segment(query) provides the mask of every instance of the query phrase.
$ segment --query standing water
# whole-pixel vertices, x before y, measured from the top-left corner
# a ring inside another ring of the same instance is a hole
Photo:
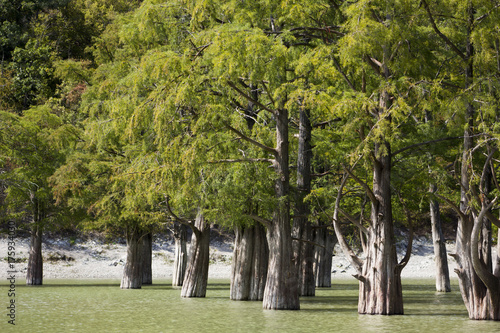
[[[358,332],[500,332],[500,322],[469,321],[455,281],[452,293],[435,293],[433,280],[403,280],[405,312],[404,316],[374,316],[357,314],[357,300],[358,286],[355,280],[336,280],[331,288],[317,288],[316,297],[301,298],[301,311],[281,311],[263,310],[260,302],[241,302],[229,300],[229,282],[225,280],[212,280],[208,287],[206,298],[180,299],[180,289],[171,287],[169,281],[163,281],[139,290],[120,290],[119,281],[49,280],[41,287],[19,287],[16,294],[17,311],[16,326],[8,325],[5,315],[0,325],[0,332],[195,332],[347,332],[351,333]],[[6,293],[7,285],[1,283],[2,294]]]

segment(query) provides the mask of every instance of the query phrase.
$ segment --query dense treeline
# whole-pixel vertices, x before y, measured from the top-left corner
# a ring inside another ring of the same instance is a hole
[[[42,284],[41,236],[44,228],[89,228],[126,233],[128,252],[121,288],[137,288],[151,281],[151,234],[166,224],[172,224],[177,243],[175,285],[182,285],[182,297],[204,297],[206,289],[210,225],[214,223],[236,230],[231,299],[261,300],[267,309],[300,309],[299,296],[313,296],[319,280],[318,268],[332,242],[327,227],[332,224],[341,247],[355,267],[360,286],[359,313],[403,314],[401,273],[409,258],[412,240],[403,259],[396,255],[394,224],[412,226],[412,220],[431,210],[436,253],[441,255],[438,290],[448,290],[446,255],[439,223],[439,203],[455,210],[458,218],[456,258],[461,292],[470,318],[500,320],[500,271],[494,270],[491,250],[498,221],[498,118],[500,114],[500,2],[488,0],[407,1],[339,0],[261,2],[156,0],[139,1],[63,0],[59,1],[2,1],[0,41],[2,56],[0,84],[0,180],[3,218],[27,221],[32,235],[27,284]],[[186,227],[193,231],[190,255],[186,257]],[[346,233],[359,242],[358,249],[345,237]]]

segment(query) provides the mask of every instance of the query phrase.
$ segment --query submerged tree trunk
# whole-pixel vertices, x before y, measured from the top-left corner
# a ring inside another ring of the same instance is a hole
[[[314,242],[320,246],[314,246],[314,255],[315,259],[314,268],[315,281],[316,287],[331,287],[332,258],[334,246],[335,246],[336,239],[334,235],[330,233],[326,226],[320,226],[321,227],[315,229],[314,236]]]
[[[200,212],[196,218],[190,248],[189,257],[181,292],[181,297],[205,297],[208,277],[209,261],[210,225],[205,222],[203,215]]]
[[[42,238],[43,228],[39,223],[35,223],[31,231],[31,235],[29,257],[27,270],[26,285],[42,285],[43,281],[43,268],[42,245]]]
[[[299,139],[297,169],[297,193],[295,207],[295,217],[293,221],[293,235],[295,239],[294,246],[294,261],[298,276],[299,296],[315,296],[314,262],[314,247],[312,243],[313,233],[312,226],[309,220],[309,215],[310,211],[308,203],[304,201],[306,197],[311,191],[311,165],[312,151],[310,142],[312,129],[309,117],[309,111],[302,108],[300,111],[299,128]]]
[[[455,258],[458,266],[456,270],[459,280],[460,291],[470,319],[483,320],[500,320],[500,280],[491,273],[491,265],[484,256],[489,250],[482,247],[491,247],[491,242],[481,243],[479,234],[483,234],[484,216],[489,207],[485,207],[487,196],[483,197],[481,215],[474,214],[469,196],[471,191],[469,174],[472,163],[469,157],[474,146],[473,135],[475,112],[474,105],[470,101],[467,106],[467,117],[468,125],[464,133],[464,142],[461,167],[461,188],[460,215],[457,229],[456,248]],[[465,71],[465,90],[473,86],[473,67],[474,49],[471,38],[475,20],[474,16],[475,10],[470,2],[467,9],[468,13],[466,51],[465,56],[466,62]]]
[[[127,256],[120,287],[122,289],[141,289],[143,277],[142,271],[143,267],[143,245],[142,232],[136,227],[129,227],[126,232],[127,246]]]
[[[172,284],[174,286],[182,286],[185,274],[187,263],[187,252],[186,248],[187,240],[187,226],[183,224],[179,223],[175,223],[174,226],[175,251],[174,258],[174,264]]]
[[[267,229],[267,237],[269,248],[269,260],[267,277],[263,301],[263,308],[270,309],[294,310],[300,308],[297,273],[293,261],[293,257],[289,203],[287,198],[289,194],[289,166],[288,143],[288,112],[285,108],[275,112],[276,122],[276,140],[275,159],[274,166],[277,177],[275,184],[275,192],[277,199],[277,203],[274,210],[273,219]]]
[[[233,255],[230,295],[231,300],[262,300],[263,298],[267,273],[268,258],[269,254],[265,228],[260,225],[248,227],[235,227],[235,239]]]
[[[436,291],[441,292],[451,292],[448,263],[444,236],[442,232],[440,214],[439,202],[435,199],[431,199],[430,204],[430,212],[432,232],[436,269]],[[437,187],[433,184],[430,189],[432,193],[437,192]]]
[[[153,237],[151,232],[150,232],[143,236],[143,258],[142,256],[143,264],[142,272],[143,276],[142,283],[144,285],[152,285],[152,243]]]
[[[401,270],[397,262],[397,258],[393,227],[390,183],[391,167],[391,152],[388,142],[381,144],[376,144],[374,155],[379,157],[374,161],[373,193],[375,197],[372,201],[371,212],[371,226],[369,226],[366,259],[363,265],[360,280],[358,312],[362,314],[380,314],[385,315],[404,314],[401,279]]]

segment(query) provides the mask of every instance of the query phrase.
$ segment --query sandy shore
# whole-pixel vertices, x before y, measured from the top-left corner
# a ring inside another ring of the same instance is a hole
[[[120,279],[121,277],[126,257],[126,248],[125,244],[116,243],[108,244],[93,240],[82,241],[77,239],[74,243],[64,238],[57,238],[53,239],[46,239],[43,244],[44,268],[44,279]],[[401,274],[403,278],[435,278],[435,268],[432,244],[426,237],[418,238],[414,240],[411,260]],[[231,270],[232,245],[229,241],[211,242],[210,251],[211,264],[209,270],[209,279],[229,279]],[[153,261],[152,266],[154,279],[168,279],[172,277],[174,249],[172,240],[156,239],[153,246]],[[332,270],[332,278],[351,278],[355,272],[337,245],[334,252]],[[15,258],[19,260],[15,265],[18,279],[23,279],[26,273],[29,248],[29,238],[17,238],[15,248],[16,253]],[[0,247],[2,255],[0,259],[0,279],[7,279],[8,264],[5,257],[7,253],[7,240],[4,236],[0,241]],[[448,257],[451,277],[456,277],[452,270],[457,266],[453,258]],[[405,245],[401,244],[398,248],[398,252],[401,258],[405,250]],[[451,243],[447,245],[448,253],[453,253],[455,245]]]

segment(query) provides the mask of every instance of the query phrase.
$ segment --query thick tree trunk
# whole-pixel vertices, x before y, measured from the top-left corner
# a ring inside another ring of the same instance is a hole
[[[203,216],[199,213],[195,221],[195,227],[193,230],[193,235],[191,241],[188,263],[181,291],[181,297],[205,297],[207,285],[209,264],[210,225],[206,223]]]
[[[329,231],[326,227],[316,228],[314,234],[314,243],[315,243],[321,246],[314,246],[314,254],[315,258],[314,269],[315,281],[316,287],[331,287],[332,258],[333,252],[334,247],[336,242],[336,237],[332,234]]]
[[[297,169],[297,192],[295,208],[295,217],[293,221],[293,234],[295,241],[293,245],[295,266],[298,273],[299,296],[315,296],[314,262],[314,245],[311,243],[313,236],[312,226],[308,218],[310,211],[308,203],[304,202],[305,197],[310,193],[311,187],[311,162],[312,152],[310,143],[312,127],[310,123],[308,111],[301,108],[299,123],[299,139]]]
[[[235,239],[233,255],[230,295],[231,300],[262,300],[263,298],[267,273],[269,252],[266,237],[266,232],[264,227],[259,225],[248,227],[235,227]]]
[[[468,125],[464,133],[464,142],[461,167],[461,195],[460,208],[461,212],[457,229],[456,246],[456,254],[454,254],[458,266],[456,270],[459,280],[460,291],[470,319],[483,320],[500,320],[500,314],[499,293],[500,289],[498,278],[490,279],[493,275],[491,271],[491,265],[487,262],[484,254],[490,251],[481,247],[487,247],[491,244],[479,242],[479,235],[482,231],[483,222],[474,218],[470,211],[471,204],[468,197],[470,188],[469,183],[470,162],[469,154],[474,145],[473,134],[475,111],[473,104],[469,103],[467,107],[467,117]],[[468,35],[466,47],[465,89],[469,89],[473,84],[473,64],[474,50],[471,37],[475,19],[473,4],[468,4],[469,19],[467,23]],[[488,281],[488,286],[484,283]]]
[[[143,255],[143,244],[142,233],[136,228],[127,228],[126,236],[127,240],[127,256],[120,287],[122,289],[139,289],[142,287],[143,273],[142,275],[143,263],[142,259]]]
[[[391,151],[388,143],[376,144],[374,153],[377,157],[374,162],[373,193],[377,202],[372,202],[371,213],[371,224],[368,237],[366,259],[363,265],[360,280],[358,312],[362,314],[377,314],[388,315],[403,314],[403,304],[401,278],[401,271],[397,263],[397,258],[393,227],[390,183],[391,167]]]
[[[143,276],[142,283],[144,285],[152,285],[152,252],[153,236],[151,232],[150,232],[143,236],[143,258],[142,256],[143,264],[142,272]]]
[[[187,263],[187,251],[186,247],[187,241],[187,226],[183,224],[179,223],[175,223],[174,226],[175,251],[174,258],[174,264],[172,284],[174,286],[182,286],[185,274]]]
[[[273,220],[270,224],[267,230],[267,237],[269,248],[269,260],[267,277],[263,301],[263,308],[268,309],[286,309],[293,310],[300,309],[297,273],[293,261],[293,257],[289,203],[287,198],[289,194],[289,167],[288,144],[288,111],[283,109],[276,112],[276,150],[274,167],[277,177],[275,184],[275,192],[278,200],[273,215]]]
[[[430,204],[430,212],[432,232],[436,269],[436,291],[441,292],[451,292],[448,263],[444,236],[442,232],[440,214],[439,202],[437,200],[431,199]],[[433,183],[430,190],[434,193],[437,189],[437,188]]]
[[[43,229],[41,225],[37,223],[35,223],[31,231],[31,235],[29,256],[27,272],[26,283],[28,285],[42,285],[43,281],[43,269],[42,246],[42,237]]]

